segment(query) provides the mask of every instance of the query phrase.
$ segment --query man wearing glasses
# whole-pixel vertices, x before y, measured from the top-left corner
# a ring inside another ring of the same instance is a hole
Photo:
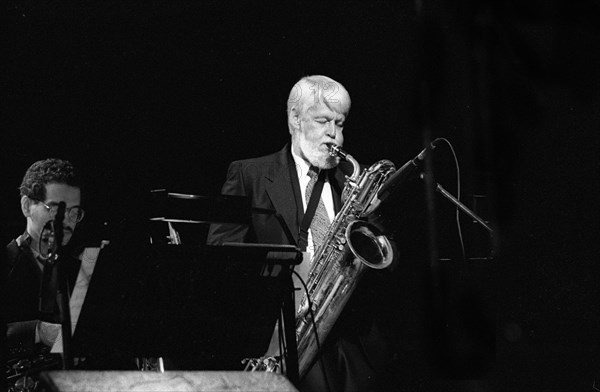
[[[59,306],[57,302],[58,281],[55,255],[60,254],[61,269],[71,292],[79,272],[81,262],[69,244],[77,225],[84,218],[84,211],[81,206],[81,181],[74,167],[70,162],[58,159],[47,159],[33,163],[26,172],[20,187],[20,203],[22,212],[26,220],[26,229],[24,233],[9,243],[7,247],[7,272],[5,302],[7,329],[7,343],[11,354],[24,354],[33,352],[35,348],[51,347],[59,336],[61,325]],[[62,241],[59,245],[54,240],[62,237]],[[62,225],[56,215],[63,216]]]

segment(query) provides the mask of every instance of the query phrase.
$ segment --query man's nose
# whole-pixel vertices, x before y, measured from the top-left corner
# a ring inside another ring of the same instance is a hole
[[[327,123],[326,133],[327,135],[328,136],[332,138],[335,139],[336,135],[337,129],[336,125],[334,121],[331,121]]]

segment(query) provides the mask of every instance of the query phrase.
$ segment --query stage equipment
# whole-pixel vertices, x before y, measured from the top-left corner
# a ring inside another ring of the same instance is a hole
[[[389,196],[402,184],[414,177],[421,172],[421,167],[424,160],[428,153],[437,147],[437,146],[442,139],[438,138],[433,141],[414,158],[408,161],[397,170],[395,172],[377,192],[377,198],[380,202],[385,200]]]
[[[224,352],[215,356],[222,358],[226,351],[238,366],[243,361],[235,356],[245,350],[243,358],[265,352],[276,321],[281,313],[286,320],[286,365],[284,371],[290,380],[298,381],[297,354],[294,327],[294,301],[291,277],[292,267],[302,261],[302,254],[295,246],[271,244],[238,244],[230,243],[219,246],[198,246],[186,241],[190,236],[184,238],[177,229],[187,231],[191,228],[205,227],[204,223],[225,223],[248,224],[253,213],[269,214],[275,211],[251,208],[248,197],[228,196],[211,197],[178,193],[170,193],[165,190],[154,190],[152,194],[150,222],[152,228],[151,243],[152,253],[148,265],[153,266],[151,270],[163,270],[159,274],[144,280],[150,282],[148,289],[140,288],[137,292],[146,293],[154,287],[163,287],[161,280],[177,279],[182,292],[188,291],[187,298],[175,298],[174,303],[184,302],[191,297],[204,298],[200,305],[192,304],[192,310],[188,314],[207,314],[201,322],[201,329],[215,323],[214,330],[197,333],[206,336],[216,335],[225,336],[227,329],[234,329],[227,342],[220,342],[217,348]],[[181,354],[173,351],[177,343],[148,353],[151,357],[144,356],[141,363],[144,370],[160,370],[164,368],[159,359],[153,356],[159,353],[177,357]],[[199,280],[193,286],[219,287],[211,289],[211,293],[194,294],[185,280]],[[216,364],[201,357],[203,364],[216,369],[234,369],[233,361],[226,364]],[[193,366],[191,358],[185,358],[178,366]],[[164,296],[172,296],[172,289],[168,288]],[[154,322],[163,323],[162,317],[155,317]],[[182,342],[186,350],[190,348],[189,342]],[[254,347],[263,351],[256,353]],[[165,237],[165,227],[169,229]],[[259,334],[253,337],[249,333]],[[174,311],[170,306],[168,312]],[[157,301],[161,300],[158,294]]]
[[[296,388],[282,375],[271,373],[254,373],[238,371],[171,371],[164,373],[125,371],[50,371],[41,374],[47,392],[93,391],[97,392],[148,391],[188,392],[201,391],[209,392],[226,391],[286,392],[297,392]]]

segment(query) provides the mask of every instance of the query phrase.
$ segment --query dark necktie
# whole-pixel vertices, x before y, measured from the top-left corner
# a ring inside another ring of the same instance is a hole
[[[330,224],[329,218],[322,198],[320,198],[315,214],[311,222],[310,228],[315,252],[316,252],[319,246],[323,244],[326,233]],[[307,175],[311,177],[307,185],[305,198],[308,205],[315,183],[316,184],[318,177],[318,169],[312,165]]]

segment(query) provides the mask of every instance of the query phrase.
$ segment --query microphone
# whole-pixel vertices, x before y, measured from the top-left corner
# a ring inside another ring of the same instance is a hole
[[[57,250],[61,248],[63,240],[64,235],[63,226],[63,222],[65,214],[66,206],[65,202],[59,202],[57,212],[53,224],[53,228]]]
[[[424,160],[429,150],[434,150],[441,139],[438,138],[434,140],[414,158],[407,162],[401,167],[386,181],[377,194],[377,198],[381,201],[385,199],[401,184],[410,179],[416,173],[417,173],[421,164]]]
[[[54,220],[49,220],[44,226],[41,231],[39,240],[38,245],[38,251],[41,258],[47,261],[52,262],[54,261],[53,258],[56,252],[56,245],[54,229]]]
[[[64,235],[63,228],[63,223],[65,212],[65,208],[66,206],[64,202],[60,202],[54,219],[47,222],[44,226],[40,235],[39,249],[40,256],[49,263],[53,263],[57,260],[59,248],[61,248]]]

